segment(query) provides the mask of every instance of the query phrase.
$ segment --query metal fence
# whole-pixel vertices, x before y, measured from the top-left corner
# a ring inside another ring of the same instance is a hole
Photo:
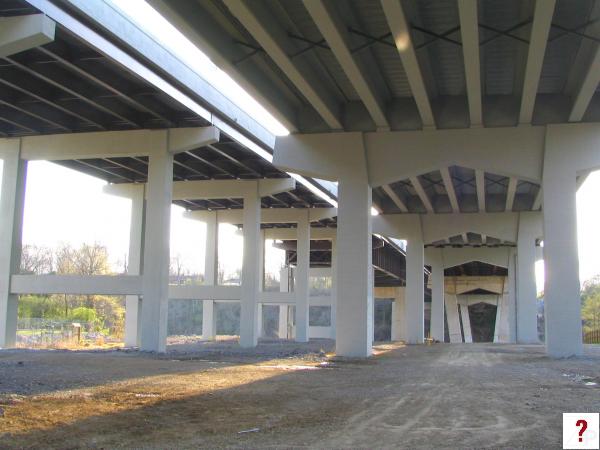
[[[600,329],[595,329],[597,330],[593,330],[586,332],[584,332],[583,341],[586,344],[600,344]]]
[[[32,347],[32,348],[76,345],[85,340],[96,339],[98,333],[93,333],[93,323],[54,320],[39,318],[24,318],[18,319],[17,326],[17,345],[23,347]]]

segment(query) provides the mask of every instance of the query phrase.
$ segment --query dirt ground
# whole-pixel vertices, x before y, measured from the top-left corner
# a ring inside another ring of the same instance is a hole
[[[436,344],[429,346],[377,345],[377,355],[369,360],[351,360],[331,358],[332,341],[322,340],[306,344],[262,342],[256,351],[242,350],[233,342],[200,343],[180,342],[170,346],[167,355],[155,355],[123,350],[83,351],[0,350],[0,448],[106,448],[291,447],[418,448],[562,448],[562,412],[600,412],[600,348],[587,346],[585,357],[556,360],[545,357],[541,346],[474,344]]]

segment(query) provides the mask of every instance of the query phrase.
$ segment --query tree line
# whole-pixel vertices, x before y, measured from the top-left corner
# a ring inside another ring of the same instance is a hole
[[[68,320],[93,324],[95,330],[117,335],[122,335],[124,323],[124,298],[120,296],[86,295],[52,294],[54,295],[20,295],[18,312],[19,318],[38,318],[64,321]],[[42,246],[28,245],[23,246],[22,252],[20,273],[34,275],[50,274],[91,276],[96,275],[108,275],[112,274],[106,247],[95,242],[94,244],[83,244],[78,247],[64,244],[54,249]]]

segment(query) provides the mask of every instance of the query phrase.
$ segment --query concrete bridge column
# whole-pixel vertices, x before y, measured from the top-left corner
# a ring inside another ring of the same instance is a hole
[[[147,191],[147,196],[143,264],[143,293],[141,323],[141,349],[147,351],[164,352],[166,348],[169,280],[170,246],[170,220],[172,197],[173,175],[173,154],[167,151],[168,142],[164,150],[156,152],[149,156]]]
[[[279,305],[279,311],[278,334],[279,339],[288,339],[288,305]]]
[[[205,261],[204,284],[209,285],[218,285],[218,234],[219,236],[218,212],[216,211],[207,217],[206,224],[205,253]],[[216,322],[215,301],[208,299],[203,300],[203,304],[202,338],[205,340],[214,340],[216,337]]]
[[[508,334],[507,338],[509,343],[516,343],[517,335],[517,318],[516,291],[517,287],[516,272],[516,262],[517,258],[515,249],[509,249],[509,255],[507,285],[506,300],[508,324]]]
[[[460,326],[460,322],[458,309],[457,296],[454,294],[445,294],[445,306],[448,325],[450,343],[460,343],[463,341]]]
[[[240,339],[241,347],[256,347],[258,340],[258,299],[260,287],[261,266],[260,253],[261,238],[260,223],[261,205],[257,182],[244,194],[243,217],[243,260],[241,294]]]
[[[543,201],[545,278],[544,300],[545,304],[545,336],[547,353],[551,356],[562,357],[583,354],[579,271],[576,214],[576,180],[574,174],[549,157],[547,149],[543,178]],[[561,148],[565,155],[569,154],[569,148]]]
[[[441,250],[437,249],[431,252],[431,291],[432,299],[431,306],[430,337],[440,342],[444,342],[444,271]]]
[[[331,295],[331,299],[330,320],[331,328],[330,326],[331,333],[330,337],[335,340],[336,334],[336,322],[337,296],[337,241],[335,237],[331,239],[331,276],[332,280]]]
[[[360,357],[369,357],[372,353],[372,322],[371,318],[373,297],[371,278],[372,261],[371,212],[372,193],[365,174],[347,174],[339,180],[338,191],[337,266],[337,283],[336,332],[336,353],[341,356]]]
[[[405,299],[406,321],[406,341],[410,344],[418,344],[424,342],[424,245],[422,239],[413,238],[407,242],[406,267],[406,294]]]
[[[296,282],[294,287],[296,296],[296,342],[309,342],[309,277],[310,255],[310,223],[308,215],[309,210],[307,209],[305,214],[302,215],[297,224],[297,266],[295,280]]]
[[[516,306],[517,312],[517,343],[532,344],[539,342],[537,326],[537,293],[535,272],[536,252],[536,248],[535,244],[536,238],[534,216],[522,212],[519,217],[519,221],[517,245],[517,287],[516,291],[517,295],[517,302]]]
[[[397,287],[392,306],[391,331],[391,341],[402,341],[406,340],[406,325],[405,302],[405,287]]]
[[[278,335],[280,339],[289,339],[289,307],[287,304],[279,305],[279,316],[278,331]],[[290,267],[285,267],[280,270],[280,292],[289,292],[289,285]]]
[[[11,275],[19,273],[21,260],[23,215],[24,210],[27,169],[27,161],[20,158],[21,139],[5,140],[6,148],[0,148],[0,157],[3,161],[3,171],[0,198],[0,348],[14,347],[16,343],[18,300],[18,295],[10,293],[10,283]]]
[[[473,342],[470,322],[470,318],[468,310],[468,299],[464,299],[464,300],[459,306],[462,324],[463,334],[465,343],[471,343]]]
[[[142,273],[143,253],[145,202],[145,184],[131,185],[131,215],[130,232],[129,251],[127,269],[127,275],[138,275]],[[127,295],[125,298],[125,330],[124,345],[128,347],[140,346],[140,326],[142,302],[139,295]]]

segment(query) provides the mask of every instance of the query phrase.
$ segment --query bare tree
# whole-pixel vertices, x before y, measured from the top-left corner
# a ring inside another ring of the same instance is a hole
[[[169,271],[170,277],[174,278],[175,283],[179,285],[184,284],[184,278],[189,272],[184,266],[181,256],[178,253],[175,257],[171,258],[170,263]]]
[[[76,274],[89,276],[96,275],[104,275],[110,272],[108,260],[108,253],[106,247],[102,246],[97,243],[91,244],[93,245],[83,244],[75,253],[74,264]]]
[[[54,264],[54,258],[52,250],[46,247],[31,245],[26,245],[22,247],[21,266],[21,273],[38,275],[51,273],[53,270]]]

